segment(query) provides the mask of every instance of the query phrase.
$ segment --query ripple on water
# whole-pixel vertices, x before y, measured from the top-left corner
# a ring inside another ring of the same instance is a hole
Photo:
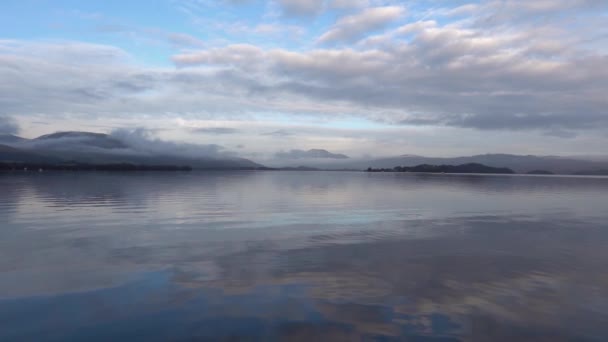
[[[608,253],[608,179],[592,178],[368,174],[364,173],[280,172],[98,174],[48,173],[41,175],[0,175],[0,322],[11,322],[8,329],[0,329],[0,340],[91,339],[111,340],[121,337],[226,339],[231,337],[264,340],[281,337],[315,340],[394,338],[460,340],[606,340],[608,323]]]

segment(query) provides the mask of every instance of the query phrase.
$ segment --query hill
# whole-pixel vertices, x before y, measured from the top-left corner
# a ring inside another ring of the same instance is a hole
[[[32,140],[35,142],[47,143],[47,147],[54,144],[68,144],[75,145],[79,144],[85,146],[96,147],[106,149],[124,149],[130,147],[122,141],[106,134],[85,132],[75,132],[72,131],[68,132],[60,132],[44,135]]]
[[[0,161],[5,162],[30,163],[56,163],[62,161],[59,159],[53,158],[36,153],[20,149],[5,145],[0,145]]]
[[[435,165],[423,164],[412,167],[406,167],[398,166],[391,169],[375,169],[369,168],[367,172],[407,172],[430,173],[469,173],[492,174],[514,174],[515,172],[509,168],[501,167],[492,167],[476,163],[468,163],[470,164],[454,165]]]
[[[23,142],[29,140],[15,135],[9,134],[0,134],[0,144],[11,144]]]
[[[41,136],[34,139],[26,139],[15,136],[4,136],[5,143],[0,151],[0,162],[52,163],[56,164],[113,165],[126,164],[155,166],[162,165],[186,165],[196,169],[251,169],[264,167],[247,159],[235,157],[223,152],[214,145],[179,144],[157,140],[131,140],[100,133],[82,132],[59,132]]]

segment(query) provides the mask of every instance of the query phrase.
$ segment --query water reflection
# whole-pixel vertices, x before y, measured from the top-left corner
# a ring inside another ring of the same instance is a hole
[[[0,340],[84,340],[133,339],[160,340],[224,339],[267,340],[506,340],[605,340],[608,334],[608,256],[604,251],[608,238],[608,179],[588,178],[365,174],[360,173],[237,172],[233,173],[54,174],[0,175],[0,217],[4,223],[0,229]]]

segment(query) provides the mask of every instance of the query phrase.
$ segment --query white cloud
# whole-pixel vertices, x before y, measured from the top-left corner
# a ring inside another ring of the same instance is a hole
[[[171,56],[176,67],[138,67],[134,57],[117,47],[62,41],[27,42],[12,40],[0,41],[0,80],[0,103],[3,114],[20,118],[27,116],[114,118],[171,118],[248,120],[257,113],[276,113],[293,118],[304,115],[335,118],[355,117],[376,122],[414,127],[449,127],[453,129],[536,132],[579,142],[585,132],[605,131],[607,127],[608,60],[606,49],[606,18],[592,11],[604,8],[604,2],[580,1],[528,4],[516,2],[487,1],[474,6],[462,3],[442,9],[420,21],[408,22],[402,7],[388,6],[367,8],[339,19],[318,41],[338,44],[328,47],[319,44],[312,50],[305,44],[273,48],[252,44],[234,43],[204,44],[191,36],[175,37],[190,48]],[[286,23],[277,19],[269,23],[248,24],[246,28],[266,34],[282,30]],[[370,32],[391,26],[389,30],[370,37]],[[237,134],[214,134],[219,138],[233,139]],[[273,127],[260,132],[280,131],[284,127]],[[333,147],[311,144],[297,148]],[[325,2],[313,12],[333,5]],[[370,6],[378,6],[379,2],[370,0]],[[565,19],[577,25],[564,25]],[[446,21],[444,15],[455,15]],[[539,22],[539,13],[546,19]]]
[[[352,42],[358,40],[371,32],[382,28],[397,19],[404,14],[405,10],[401,7],[397,6],[387,6],[383,7],[368,8],[357,14],[347,16],[340,19],[325,33],[317,40],[321,43],[346,42]]]

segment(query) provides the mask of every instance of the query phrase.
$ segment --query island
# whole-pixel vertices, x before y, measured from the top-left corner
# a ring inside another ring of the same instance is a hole
[[[504,167],[492,167],[476,163],[467,163],[469,164],[455,165],[435,165],[423,164],[411,167],[402,166],[398,166],[391,169],[383,169],[385,168],[378,169],[368,168],[366,172],[404,172],[427,173],[468,173],[491,174],[515,174],[514,170]]]

